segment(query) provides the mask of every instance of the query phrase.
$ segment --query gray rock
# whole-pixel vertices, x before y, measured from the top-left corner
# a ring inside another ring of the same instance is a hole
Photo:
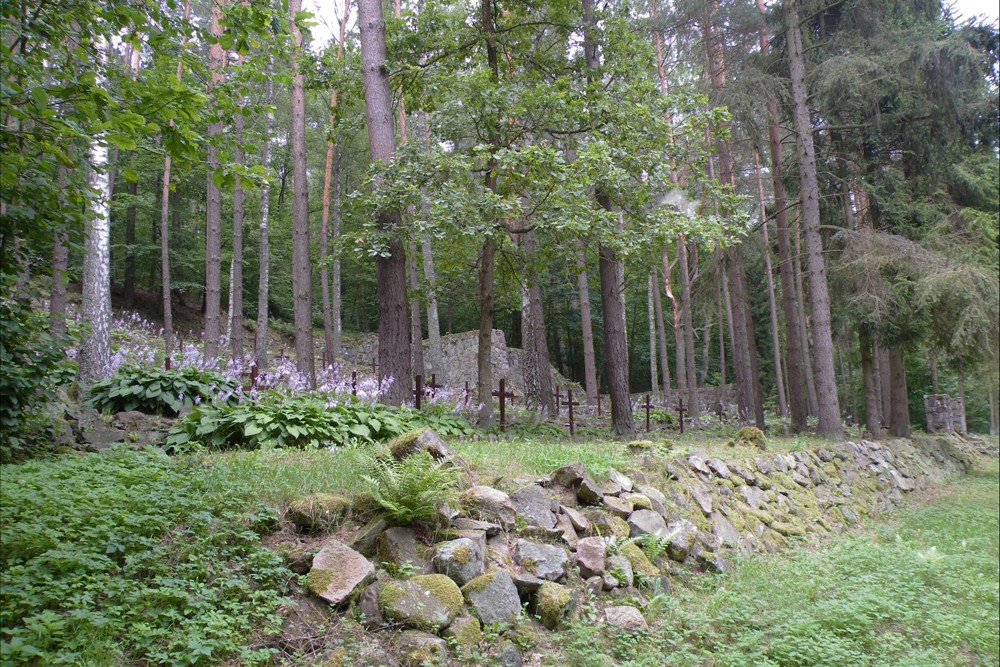
[[[484,551],[482,546],[483,545],[465,537],[441,543],[436,545],[433,560],[434,565],[437,572],[447,575],[460,586],[485,573]]]
[[[688,489],[690,494],[703,512],[707,516],[711,514],[713,510],[713,502],[709,493],[696,483],[694,484]]]
[[[554,528],[556,524],[556,517],[555,513],[558,509],[559,503],[554,501],[542,487],[535,485],[530,485],[517,490],[509,496],[515,509],[525,520],[528,525],[537,526],[548,529]]]
[[[463,587],[462,592],[466,601],[483,624],[502,623],[508,623],[521,616],[521,605],[517,589],[509,574],[503,570],[493,570],[471,581]]]
[[[451,579],[443,575],[419,575],[407,580],[394,580],[383,585],[378,595],[379,608],[385,618],[408,627],[431,631],[438,631],[448,626],[462,610],[462,594]]]
[[[673,560],[681,562],[687,557],[695,543],[697,537],[698,531],[697,527],[685,518],[671,523],[668,527],[666,537],[668,541],[668,547],[667,552],[669,557]]]
[[[706,551],[701,552],[696,555],[695,559],[697,563],[704,571],[718,574],[728,572],[732,569],[731,563],[725,559],[711,551]]]
[[[605,619],[607,624],[623,632],[633,634],[648,629],[647,623],[639,610],[631,606],[616,606],[605,609]]]
[[[740,478],[748,485],[755,485],[757,482],[756,476],[746,469],[736,464],[729,464],[729,468],[733,474]]]
[[[396,459],[401,459],[407,456],[426,450],[435,459],[449,461],[459,467],[467,467],[466,463],[445,443],[441,437],[429,427],[425,427],[400,435],[385,445]]]
[[[598,537],[581,538],[577,543],[576,556],[576,562],[579,567],[581,576],[585,579],[601,575],[605,572],[606,550],[606,544],[604,538]]]
[[[125,431],[116,429],[104,428],[95,426],[82,431],[82,441],[87,444],[87,449],[96,452],[109,448],[111,445],[125,441]]]
[[[696,471],[706,475],[710,475],[711,471],[707,466],[705,460],[699,456],[693,454],[688,457],[687,461],[689,466]]]
[[[535,611],[545,628],[555,631],[565,624],[566,620],[572,616],[575,609],[575,593],[565,586],[551,582],[545,582],[536,593]]]
[[[424,667],[443,666],[449,664],[447,641],[429,633],[413,630],[407,630],[402,633],[398,645],[400,664],[406,667]]]
[[[630,537],[636,537],[649,534],[661,539],[667,532],[667,526],[662,516],[654,511],[650,510],[637,510],[630,515],[628,519],[628,523],[630,530]]]
[[[459,517],[452,521],[452,525],[459,530],[468,530],[483,531],[487,537],[495,537],[501,530],[501,526],[497,524],[463,517]]]
[[[363,527],[353,537],[351,543],[351,547],[363,554],[368,555],[375,555],[375,546],[378,536],[390,526],[384,517],[376,517]]]
[[[726,546],[736,548],[739,544],[740,535],[733,524],[720,514],[716,513],[711,518],[713,533]]]
[[[418,566],[420,562],[417,555],[415,533],[410,527],[390,527],[376,537],[376,550],[380,562],[389,562],[402,567],[408,562]]]
[[[753,459],[758,471],[763,475],[769,475],[774,472],[774,467],[769,459],[762,457],[757,457]]]
[[[859,522],[859,518],[855,512],[849,507],[845,505],[841,505],[839,509],[845,520],[850,524],[855,524]]]
[[[604,589],[604,575],[596,575],[585,580],[585,589],[592,594],[596,594],[602,592]]]
[[[634,572],[630,560],[624,555],[618,554],[608,558],[608,562],[606,576],[610,575],[617,581],[618,586],[627,588],[632,586],[634,582]]]
[[[515,549],[514,562],[532,574],[542,579],[556,581],[562,578],[565,574],[570,561],[566,550],[558,546],[533,542],[519,538]]]
[[[834,457],[830,452],[822,448],[819,448],[816,453],[819,459],[824,462],[829,462],[833,461]]]
[[[789,468],[784,456],[780,455],[776,455],[773,460],[774,468],[779,472],[783,473],[787,473]]]
[[[633,506],[631,502],[625,499],[609,495],[603,496],[603,503],[606,509],[613,514],[621,518],[626,519],[633,511]]]
[[[571,550],[577,549],[578,537],[575,527],[569,517],[564,514],[559,514],[557,517],[556,529],[561,531],[563,540]]]
[[[889,475],[892,481],[899,490],[906,491],[911,491],[915,488],[914,484],[900,475],[895,469],[889,471]]]
[[[474,486],[467,490],[463,497],[464,503],[473,514],[477,514],[484,520],[498,523],[503,526],[511,526],[515,523],[516,512],[513,504],[509,496],[503,492],[488,486]]]
[[[623,492],[631,492],[634,486],[634,483],[632,479],[620,472],[612,468],[608,472],[609,481],[619,486]]]
[[[535,576],[525,572],[519,573],[509,573],[519,595],[524,596],[529,595],[539,589],[546,581]]]
[[[791,476],[794,482],[800,486],[807,488],[813,486],[813,482],[806,476],[802,475],[798,470],[794,470],[791,472]]]
[[[583,462],[574,462],[563,466],[555,471],[551,475],[552,483],[565,487],[575,489],[582,481],[587,474]]]
[[[761,505],[766,501],[766,493],[759,488],[754,486],[741,485],[737,490],[742,496],[748,505],[755,509],[760,509]]]
[[[378,604],[378,596],[382,583],[376,582],[369,585],[363,590],[358,603],[358,609],[362,618],[361,622],[366,629],[373,630],[378,628],[384,625],[384,619]]]
[[[673,464],[669,462],[665,464],[664,469],[667,474],[668,479],[675,480],[680,480],[684,475],[680,468]]]
[[[562,513],[568,517],[572,523],[574,528],[578,531],[585,534],[590,532],[592,528],[591,522],[580,512],[574,508],[563,506],[561,508]]]
[[[338,605],[347,601],[362,589],[374,576],[374,565],[360,554],[338,540],[330,538],[313,559],[312,568],[307,577],[307,585],[311,592],[333,605]]]
[[[523,667],[523,655],[520,649],[512,642],[509,641],[504,643],[496,654],[492,656],[496,667]]]
[[[579,484],[577,495],[578,500],[582,503],[592,505],[598,504],[602,501],[604,496],[609,494],[610,490],[601,485],[597,484],[590,475],[585,473]]]
[[[719,477],[725,479],[729,477],[731,473],[726,463],[718,459],[712,458],[706,460],[707,466]]]

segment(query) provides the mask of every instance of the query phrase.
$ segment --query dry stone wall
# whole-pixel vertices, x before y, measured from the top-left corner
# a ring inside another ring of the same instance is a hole
[[[491,625],[510,640],[524,622],[559,632],[590,594],[605,606],[604,623],[622,632],[638,632],[646,625],[640,609],[621,605],[620,598],[642,599],[652,591],[668,590],[677,571],[726,571],[735,555],[778,550],[805,536],[837,533],[899,503],[904,495],[966,471],[980,454],[958,437],[926,437],[916,441],[858,442],[832,448],[717,458],[694,453],[667,461],[638,446],[633,467],[596,480],[580,462],[566,465],[509,493],[486,486],[472,486],[463,496],[461,510],[446,512],[452,528],[439,535],[437,543],[425,548],[413,528],[389,528],[391,540],[375,538],[375,543],[411,544],[417,548],[372,548],[372,532],[386,531],[384,522],[364,526],[353,541],[329,540],[314,560],[310,581],[316,594],[330,601],[334,590],[340,611],[358,604],[367,629],[378,632],[375,642],[398,657],[402,665],[448,664],[455,652],[470,652],[482,640],[482,625]],[[496,653],[496,664],[521,664],[523,657],[515,642],[503,640],[476,650]],[[372,582],[365,557],[392,565],[397,579],[382,573]],[[353,567],[331,567],[324,554],[336,552]],[[397,578],[402,571],[438,573]],[[436,455],[448,458],[447,447]],[[525,607],[535,620],[523,617]]]

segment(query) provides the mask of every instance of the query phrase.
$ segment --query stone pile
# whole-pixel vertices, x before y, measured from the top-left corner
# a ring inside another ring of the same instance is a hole
[[[355,604],[369,629],[406,629],[393,640],[403,665],[447,664],[451,650],[470,651],[481,641],[483,625],[511,635],[525,621],[525,608],[547,630],[557,631],[568,622],[588,591],[608,600],[603,616],[609,631],[635,633],[647,627],[641,610],[633,605],[649,591],[669,590],[672,571],[679,567],[710,572],[725,571],[733,554],[775,550],[806,534],[839,532],[870,514],[891,507],[906,493],[968,466],[968,456],[948,439],[930,439],[918,444],[903,441],[850,443],[839,451],[805,450],[730,462],[695,454],[663,464],[663,470],[609,471],[607,476],[596,480],[581,463],[572,463],[510,493],[487,486],[472,486],[462,497],[462,508],[440,540],[426,547],[413,528],[376,525],[362,529],[350,544],[331,538],[315,557],[307,580],[313,593],[336,607]],[[494,647],[496,664],[520,664],[522,657],[515,644],[507,640]],[[376,577],[372,557],[387,565],[402,578]]]

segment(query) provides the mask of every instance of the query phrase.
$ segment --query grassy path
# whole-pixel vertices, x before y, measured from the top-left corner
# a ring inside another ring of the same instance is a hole
[[[911,500],[909,506],[883,518],[885,522],[863,531],[775,555],[739,559],[732,573],[718,577],[700,577],[655,600],[645,614],[651,625],[648,635],[637,638],[607,637],[585,617],[568,634],[562,665],[740,665],[796,667],[891,666],[917,667],[1000,664],[1000,575],[1000,479],[995,459],[987,468]]]

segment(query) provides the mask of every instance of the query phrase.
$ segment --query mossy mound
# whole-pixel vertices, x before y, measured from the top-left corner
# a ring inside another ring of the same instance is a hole
[[[482,640],[483,636],[481,625],[477,618],[470,616],[460,616],[446,629],[443,635],[454,643],[454,645],[460,653],[471,653]]]
[[[633,572],[648,577],[654,577],[660,574],[659,570],[649,559],[636,542],[625,542],[619,549],[619,553],[627,558],[632,567]]]
[[[321,532],[330,528],[346,511],[351,503],[344,497],[336,494],[316,493],[305,496],[291,503],[288,508],[287,516],[300,532],[308,533]]]
[[[759,428],[752,426],[748,426],[740,429],[732,441],[731,439],[727,446],[734,447],[740,446],[753,447],[765,452],[767,445],[767,440],[765,434]]]

